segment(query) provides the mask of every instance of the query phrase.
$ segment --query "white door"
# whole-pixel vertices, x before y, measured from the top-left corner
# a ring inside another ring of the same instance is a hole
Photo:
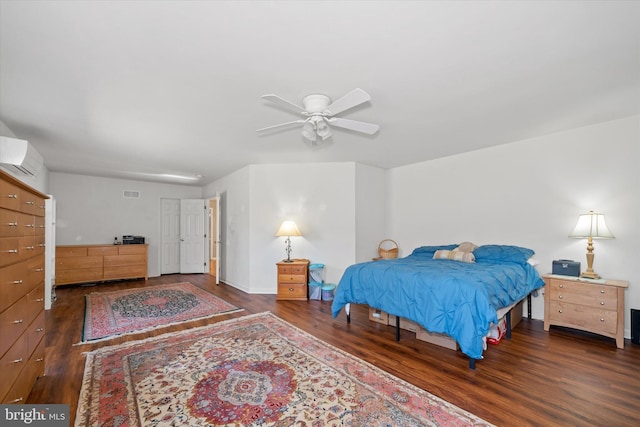
[[[208,251],[207,236],[208,228],[207,201],[203,199],[181,199],[180,204],[180,273],[203,273],[207,271],[208,267]]]
[[[171,274],[180,272],[180,199],[161,199],[162,220],[161,221],[162,230],[161,239],[161,274]]]

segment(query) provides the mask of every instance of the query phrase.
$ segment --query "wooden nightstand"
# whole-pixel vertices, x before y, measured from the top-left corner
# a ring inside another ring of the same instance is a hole
[[[545,286],[544,299],[545,306],[544,323],[544,330],[548,331],[550,326],[554,325],[578,329],[613,338],[615,337],[617,348],[624,349],[624,291],[628,286],[628,282],[620,280],[590,279],[575,277],[555,275],[544,275]]]
[[[278,289],[277,294],[277,300],[308,300],[308,272],[309,260],[303,259],[297,259],[290,262],[277,262]]]

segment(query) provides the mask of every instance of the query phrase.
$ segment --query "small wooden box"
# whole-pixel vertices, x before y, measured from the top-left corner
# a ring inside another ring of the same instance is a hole
[[[459,348],[457,342],[451,337],[447,335],[438,333],[433,333],[426,330],[419,326],[416,332],[416,339],[424,341],[444,347],[455,351]]]
[[[375,308],[371,307],[369,309],[369,320],[386,325],[388,324],[388,314],[385,312]]]
[[[513,330],[518,324],[522,320],[523,314],[523,301],[521,301],[515,306],[514,306],[510,312],[511,318],[511,329]]]

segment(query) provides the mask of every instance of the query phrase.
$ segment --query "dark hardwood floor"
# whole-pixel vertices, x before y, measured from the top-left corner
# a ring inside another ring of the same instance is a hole
[[[83,352],[118,343],[216,322],[253,313],[269,311],[317,337],[486,420],[500,426],[640,426],[640,347],[626,340],[624,351],[617,349],[614,340],[587,333],[552,327],[551,332],[544,332],[542,321],[524,319],[514,330],[512,339],[490,347],[474,372],[468,368],[468,359],[463,354],[415,339],[415,334],[402,330],[400,342],[395,342],[394,328],[369,321],[367,306],[353,306],[351,323],[347,324],[344,312],[336,319],[331,318],[331,303],[323,301],[276,301],[275,295],[249,295],[224,284],[216,286],[209,275],[168,275],[143,281],[115,282],[88,287],[82,286],[57,288],[57,299],[46,317],[46,371],[44,377],[39,378],[27,403],[65,403],[70,405],[73,426],[85,360]],[[137,334],[92,344],[76,345],[81,339],[84,307],[84,295],[91,292],[178,282],[189,281],[244,309],[240,312],[165,328],[148,333]]]

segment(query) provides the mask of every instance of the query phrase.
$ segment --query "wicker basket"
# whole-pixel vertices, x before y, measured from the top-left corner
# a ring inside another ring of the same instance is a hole
[[[397,243],[393,240],[389,239],[384,239],[386,240],[381,241],[378,247],[378,251],[380,258],[385,259],[393,259],[398,257],[398,247]],[[392,242],[395,247],[388,249],[383,248],[382,245],[386,242]]]

